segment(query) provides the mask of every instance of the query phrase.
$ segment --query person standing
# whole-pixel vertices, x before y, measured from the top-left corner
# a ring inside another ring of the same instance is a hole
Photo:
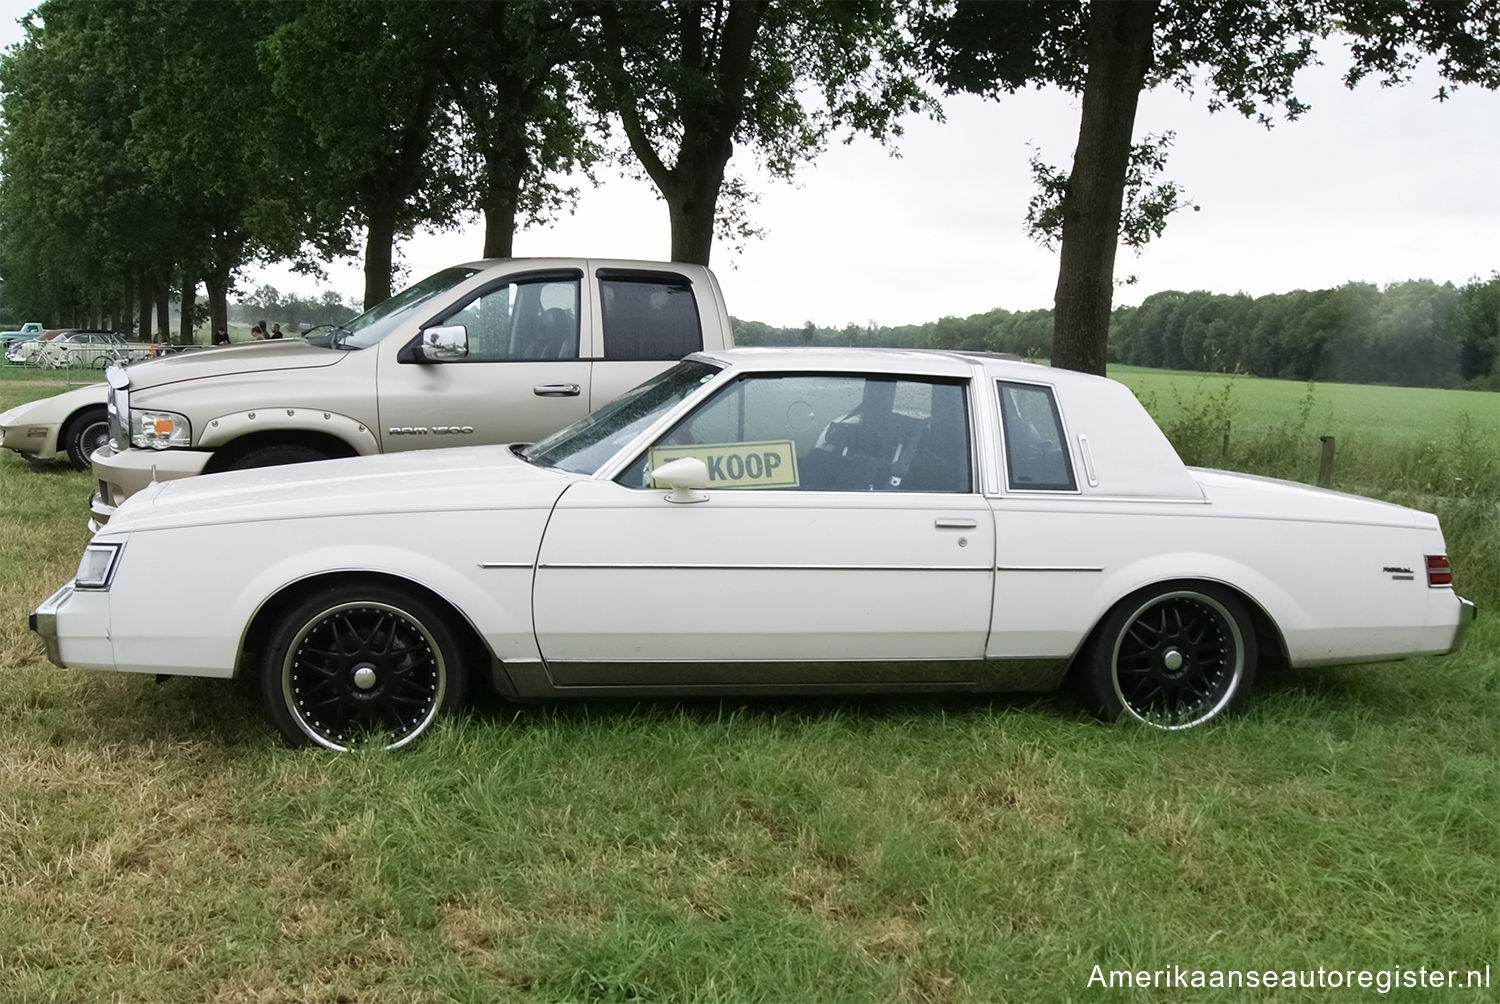
[[[277,322],[272,324],[272,330],[268,337],[272,339],[283,339],[283,333],[279,322]]]

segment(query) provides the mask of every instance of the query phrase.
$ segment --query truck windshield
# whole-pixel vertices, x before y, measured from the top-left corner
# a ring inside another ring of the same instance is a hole
[[[425,302],[465,281],[477,273],[478,269],[466,266],[457,266],[444,269],[427,277],[379,304],[336,329],[328,345],[333,348],[358,349],[374,345],[402,323],[410,313],[421,308]]]
[[[720,372],[720,367],[700,360],[689,359],[637,386],[593,413],[526,449],[520,456],[534,464],[579,474],[592,474],[638,434]]]

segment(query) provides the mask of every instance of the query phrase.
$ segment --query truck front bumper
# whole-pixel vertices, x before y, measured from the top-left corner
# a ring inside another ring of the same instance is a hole
[[[116,508],[126,499],[154,482],[196,476],[202,473],[212,456],[212,452],[182,449],[156,450],[132,448],[124,451],[117,451],[107,443],[94,452],[91,457],[93,473],[98,482],[98,489],[91,498],[89,528],[95,533],[108,522]]]

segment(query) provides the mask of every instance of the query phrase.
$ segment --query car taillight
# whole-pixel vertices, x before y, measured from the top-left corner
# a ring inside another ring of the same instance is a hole
[[[1425,560],[1428,585],[1432,587],[1452,587],[1452,573],[1448,559],[1443,555],[1427,555]]]

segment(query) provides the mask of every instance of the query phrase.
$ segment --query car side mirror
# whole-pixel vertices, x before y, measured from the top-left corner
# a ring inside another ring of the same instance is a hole
[[[444,325],[424,329],[418,336],[415,355],[418,362],[436,363],[460,360],[468,356],[468,343],[466,327],[462,325]]]
[[[651,477],[656,486],[670,488],[672,492],[665,497],[666,501],[679,504],[689,504],[708,500],[709,496],[701,491],[709,486],[708,468],[703,460],[693,457],[683,457],[661,465],[651,470]]]

